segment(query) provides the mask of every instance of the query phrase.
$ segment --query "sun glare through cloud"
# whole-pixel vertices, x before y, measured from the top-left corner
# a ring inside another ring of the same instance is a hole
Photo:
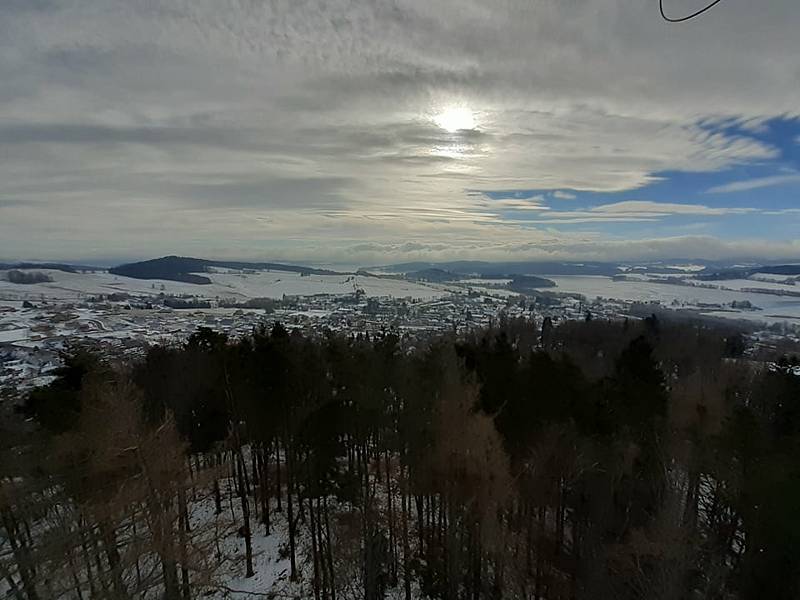
[[[473,112],[468,108],[464,106],[450,106],[434,116],[434,123],[439,127],[450,133],[454,133],[461,130],[471,130],[476,128],[477,124]]]

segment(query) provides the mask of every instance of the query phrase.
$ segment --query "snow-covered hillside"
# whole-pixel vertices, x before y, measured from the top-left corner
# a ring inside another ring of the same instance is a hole
[[[68,301],[93,296],[121,293],[136,295],[157,295],[161,293],[172,295],[190,295],[213,299],[283,298],[283,296],[329,294],[347,294],[361,289],[367,297],[385,297],[425,299],[437,298],[449,294],[448,289],[442,285],[413,282],[362,275],[339,274],[335,275],[303,275],[293,272],[269,271],[214,271],[202,274],[212,280],[211,284],[203,285],[163,280],[144,280],[115,275],[107,272],[71,273],[54,270],[39,270],[53,281],[31,284],[15,284],[7,280],[7,271],[0,271],[0,300],[36,300],[43,299]]]

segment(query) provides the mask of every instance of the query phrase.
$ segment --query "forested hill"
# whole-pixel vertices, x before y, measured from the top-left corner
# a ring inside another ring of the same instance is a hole
[[[207,272],[210,267],[233,269],[274,270],[320,275],[335,274],[334,271],[301,266],[261,262],[218,261],[186,257],[169,256],[135,263],[125,264],[109,269],[110,273],[138,279],[159,279],[199,284],[211,284],[211,279],[197,273]]]
[[[704,272],[699,275],[699,279],[712,280],[745,279],[757,273],[791,276],[800,275],[800,264],[781,264],[777,265],[768,265],[732,268]]]
[[[134,365],[116,366],[99,355],[73,354],[54,383],[31,393],[23,415],[38,426],[34,432],[7,420],[0,450],[1,512],[0,565],[13,598],[250,598],[497,600],[501,598],[660,600],[703,598],[792,600],[800,597],[800,384],[798,359],[751,353],[737,331],[662,323],[652,316],[642,321],[541,323],[508,320],[491,329],[407,344],[395,335],[306,337],[277,325],[237,341],[203,328],[181,346],[155,346]]]
[[[460,275],[475,275],[488,278],[501,278],[519,275],[563,275],[611,276],[628,272],[686,275],[686,264],[697,267],[698,278],[711,280],[745,278],[756,273],[764,273],[782,275],[800,275],[800,264],[770,264],[766,265],[753,262],[746,266],[737,265],[733,263],[695,259],[675,259],[655,262],[601,262],[517,261],[507,262],[457,261],[436,263],[426,262],[413,262],[374,267],[370,270],[398,273],[410,273],[428,270],[441,270]]]

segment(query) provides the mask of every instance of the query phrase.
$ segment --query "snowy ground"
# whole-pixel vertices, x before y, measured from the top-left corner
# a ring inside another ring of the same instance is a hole
[[[312,596],[304,576],[306,564],[298,555],[298,569],[300,576],[296,583],[289,580],[290,565],[285,546],[288,542],[288,525],[284,513],[274,511],[274,499],[271,499],[271,534],[266,536],[264,526],[256,522],[251,522],[254,576],[246,578],[245,559],[245,541],[237,532],[241,524],[241,504],[237,497],[223,499],[222,513],[216,516],[213,498],[209,495],[191,507],[191,518],[193,526],[207,528],[217,536],[219,554],[216,558],[219,562],[211,584],[203,595],[214,600],[251,598],[255,595],[265,597],[291,597],[304,598]],[[251,511],[253,502],[251,497]]]
[[[734,290],[751,289],[769,290],[779,292],[785,292],[789,293],[800,294],[800,287],[785,283],[786,280],[761,280],[753,277],[746,279],[741,279],[727,280],[716,282],[708,282],[714,284],[718,284],[722,288]]]
[[[239,272],[232,271],[203,273],[213,283],[204,285],[162,280],[142,280],[114,275],[107,272],[83,273],[70,273],[53,270],[38,270],[51,278],[51,282],[24,285],[11,283],[6,280],[6,271],[0,271],[0,300],[22,300],[37,301],[44,298],[53,300],[74,301],[90,296],[124,293],[145,296],[155,296],[161,293],[172,295],[191,295],[212,299],[216,298],[242,300],[253,298],[280,298],[284,296],[328,294],[348,294],[360,289],[369,297],[385,297],[425,299],[436,298],[449,294],[448,288],[440,285],[358,275],[315,275],[303,276],[297,273],[275,271]]]
[[[751,275],[749,279],[760,281],[764,281],[785,282],[799,279],[798,276],[782,275],[781,274],[763,273],[758,272]]]
[[[127,293],[135,296],[190,295],[209,300],[226,299],[241,301],[253,298],[281,298],[285,296],[346,295],[361,290],[368,297],[412,298],[419,300],[430,300],[445,297],[468,286],[496,296],[514,295],[512,291],[492,287],[509,281],[504,279],[489,280],[469,279],[453,284],[427,283],[351,274],[302,276],[298,273],[275,271],[239,271],[227,269],[204,273],[213,283],[205,285],[159,280],[141,280],[113,275],[107,272],[73,273],[51,270],[41,270],[54,281],[27,285],[13,284],[5,280],[5,272],[0,271],[0,311],[3,302],[28,300],[32,302],[44,300],[66,302],[115,293]],[[766,321],[787,318],[800,320],[800,298],[791,296],[800,290],[788,277],[757,274],[747,279],[704,282],[697,282],[689,273],[684,279],[687,285],[676,285],[662,282],[645,274],[627,274],[633,281],[618,281],[602,276],[549,276],[558,286],[549,291],[579,293],[591,299],[599,297],[629,301],[658,301],[667,306],[728,305],[746,300],[763,309],[758,315]],[[0,341],[14,341],[6,338],[23,334],[0,330]]]
[[[589,299],[599,297],[644,302],[658,301],[668,307],[699,307],[716,304],[723,306],[730,306],[732,302],[750,301],[752,305],[763,309],[755,312],[743,311],[714,312],[715,316],[723,316],[731,318],[745,318],[766,322],[789,321],[800,322],[800,298],[750,292],[744,292],[731,289],[716,289],[687,285],[676,285],[649,280],[615,281],[611,278],[602,276],[546,276],[558,285],[553,291],[576,293],[584,295]],[[744,280],[709,282],[715,285],[726,286],[730,283],[741,288],[751,288],[765,287],[769,285],[758,281]],[[788,290],[799,291],[792,286],[782,286]]]

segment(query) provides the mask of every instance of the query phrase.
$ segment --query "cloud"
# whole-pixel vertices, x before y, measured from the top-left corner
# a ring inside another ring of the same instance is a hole
[[[537,202],[535,198],[530,198],[532,199],[524,200],[504,199],[492,201],[489,206],[496,209],[535,211],[546,211],[550,208]]]
[[[655,222],[667,217],[677,216],[720,217],[731,215],[741,215],[762,212],[758,209],[745,207],[712,207],[696,204],[686,204],[646,201],[622,201],[596,206],[589,209],[566,211],[550,211],[537,215],[538,219],[529,222],[544,224],[624,223],[647,222]]]
[[[770,176],[751,179],[733,182],[712,187],[707,190],[707,193],[732,193],[746,191],[774,186],[800,184],[800,173],[795,172],[789,174]]]
[[[785,209],[771,210],[767,210],[763,211],[763,214],[768,215],[774,216],[785,215],[800,215],[800,208],[783,208]]]
[[[614,203],[601,210],[548,210],[546,200],[571,200],[588,192],[629,192],[661,180],[668,171],[708,172],[775,159],[780,152],[760,136],[769,117],[796,114],[796,1],[774,0],[766,12],[753,3],[733,2],[700,24],[668,28],[649,4],[609,0],[585,2],[510,0],[489,8],[483,0],[391,1],[228,2],[224,0],[65,0],[0,1],[0,255],[40,258],[154,254],[160,252],[319,259],[366,243],[389,252],[412,252],[398,243],[418,244],[432,253],[456,252],[477,257],[569,247],[590,253],[614,239],[607,233],[582,246],[572,234],[552,231],[558,223],[657,222],[671,215],[732,216],[733,209]],[[456,104],[474,112],[476,131],[448,133],[435,125],[436,115]],[[554,190],[543,198],[510,195],[488,199],[469,190]]]
[[[487,247],[471,241],[445,245],[433,242],[409,243],[381,243],[359,244],[341,248],[341,260],[353,264],[380,264],[381,259],[390,256],[400,261],[427,260],[447,260],[470,259],[479,248],[484,250],[483,259],[504,261],[513,260],[585,260],[588,255],[599,261],[686,259],[733,260],[741,259],[766,260],[775,258],[790,259],[800,254],[800,241],[777,242],[754,239],[744,239],[733,242],[706,235],[685,235],[634,240],[600,239],[590,236],[568,240],[548,239],[530,242],[520,241],[496,241]]]
[[[573,200],[578,197],[574,194],[569,192],[557,190],[551,194],[555,199],[567,200]]]
[[[755,208],[714,208],[702,205],[644,201],[624,201],[599,206],[592,209],[592,212],[607,214],[648,214],[656,216],[683,215],[717,216],[731,214],[743,214],[757,212]]]

